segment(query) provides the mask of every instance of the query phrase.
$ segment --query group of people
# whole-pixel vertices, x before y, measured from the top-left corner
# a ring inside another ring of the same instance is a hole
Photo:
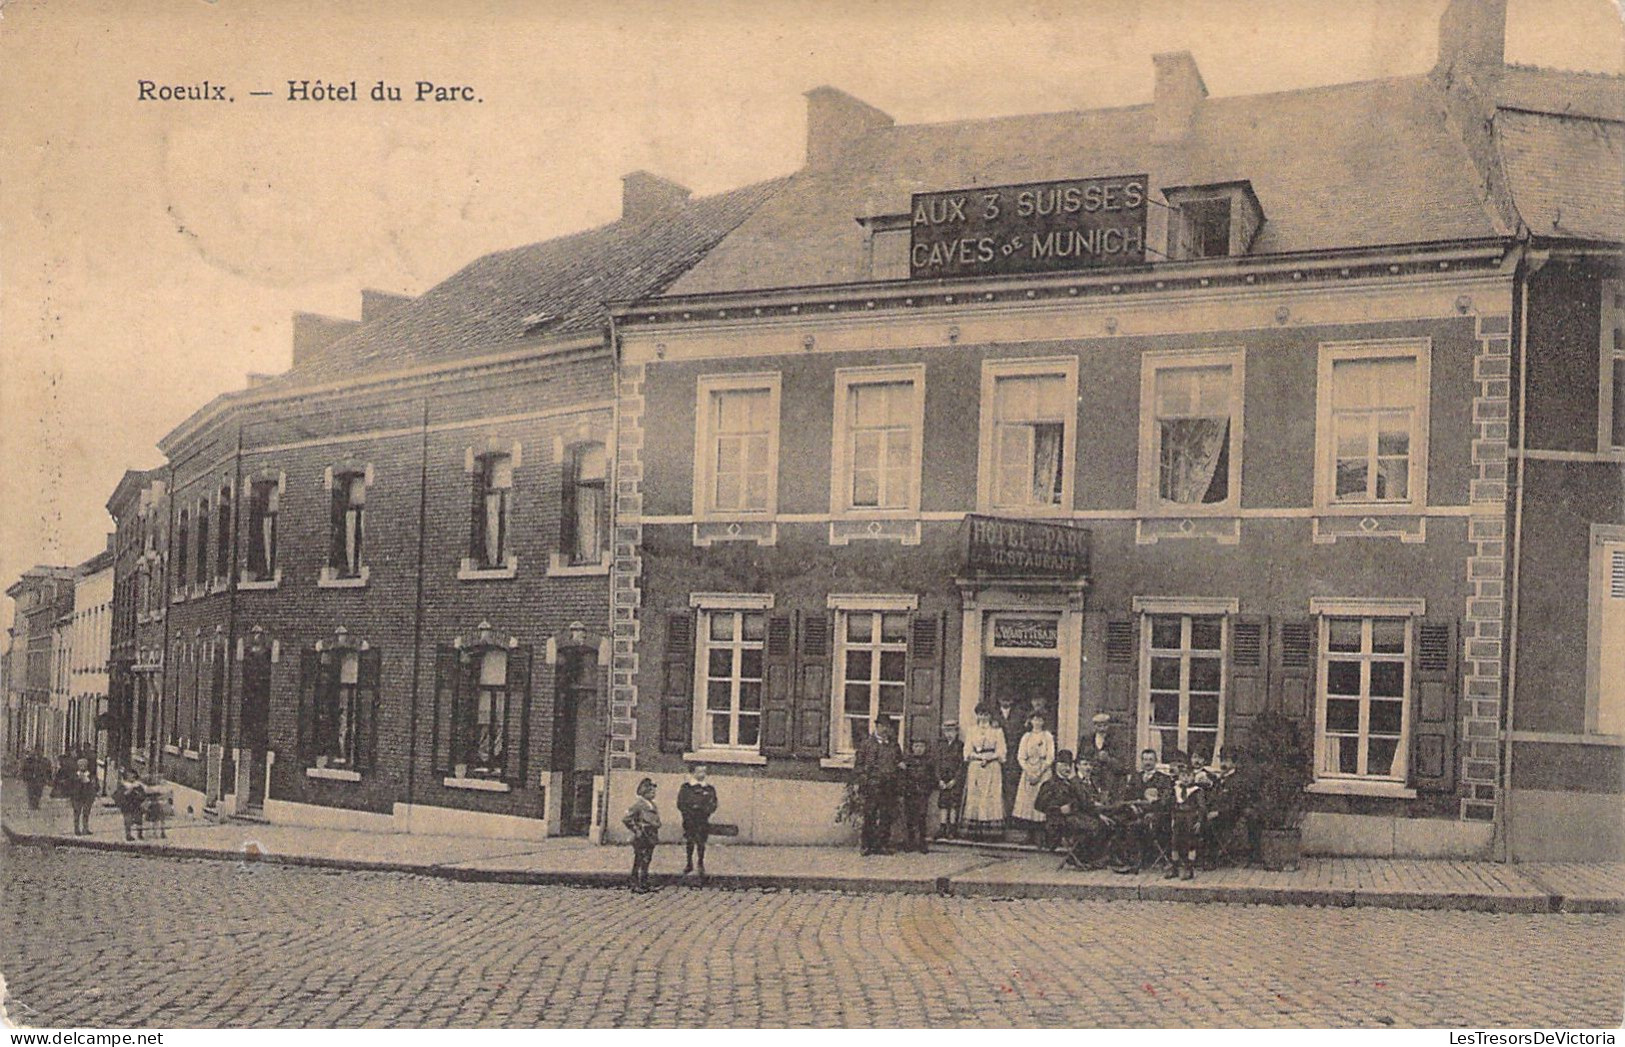
[[[51,761],[36,748],[23,758],[21,769],[29,808],[39,810],[48,784],[54,797],[69,800],[72,808],[75,835],[88,835],[90,815],[100,787],[93,758],[88,755],[76,755],[64,750],[53,770]]]
[[[703,765],[694,765],[688,779],[679,787],[676,805],[682,821],[686,858],[684,876],[696,873],[702,886],[708,881],[705,864],[707,842],[712,831],[711,818],[719,806],[716,787],[708,781],[708,768]],[[634,799],[622,821],[630,833],[633,858],[630,887],[634,893],[648,893],[656,889],[649,881],[649,870],[658,841],[661,820],[656,802],[657,783],[645,776],[636,787]]]

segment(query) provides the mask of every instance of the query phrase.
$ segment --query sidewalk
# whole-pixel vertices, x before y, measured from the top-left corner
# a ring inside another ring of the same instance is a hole
[[[935,847],[931,853],[861,857],[851,848],[732,845],[713,840],[708,862],[712,887],[881,892],[946,893],[987,897],[1111,899],[1262,904],[1454,909],[1520,913],[1625,911],[1625,864],[1540,863],[1509,865],[1490,862],[1356,858],[1310,858],[1295,873],[1235,868],[1200,873],[1194,881],[1165,880],[1156,872],[1131,876],[1060,869],[1057,855],[987,853],[956,847]],[[619,886],[625,883],[629,859],[626,848],[593,845],[577,837],[542,842],[443,836],[369,833],[238,822],[218,823],[182,816],[167,823],[167,838],[125,842],[118,812],[98,803],[89,836],[74,836],[66,803],[48,799],[40,812],[26,809],[21,789],[8,782],[0,812],[6,838],[14,844],[81,847],[171,857],[268,862],[341,869],[404,872],[464,881]],[[676,883],[683,852],[679,846],[664,845],[657,851],[653,870],[657,880]]]

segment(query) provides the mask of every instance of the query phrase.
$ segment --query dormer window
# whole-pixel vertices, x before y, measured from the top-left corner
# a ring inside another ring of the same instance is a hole
[[[1249,182],[1241,181],[1213,185],[1164,188],[1163,193],[1168,205],[1167,257],[1171,260],[1194,260],[1240,256],[1248,253],[1264,220],[1264,215]]]

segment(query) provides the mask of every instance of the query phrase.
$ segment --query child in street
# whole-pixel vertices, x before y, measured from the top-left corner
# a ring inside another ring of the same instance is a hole
[[[644,777],[636,788],[637,794],[623,819],[623,825],[630,831],[633,854],[631,889],[633,893],[649,893],[654,889],[649,886],[649,868],[658,838],[660,819],[654,800],[657,786],[652,779]]]
[[[901,793],[904,836],[903,849],[928,853],[926,826],[931,795],[936,787],[936,766],[928,754],[926,742],[916,738],[910,744],[909,753],[903,758],[901,770]]]
[[[90,814],[97,795],[99,783],[88,759],[81,758],[77,760],[74,778],[70,785],[70,798],[74,819],[74,831],[76,835],[90,835]]]
[[[126,841],[142,837],[142,822],[145,804],[145,789],[139,777],[133,769],[126,767],[121,774],[121,780],[114,792],[113,798],[122,815]]]
[[[694,872],[696,853],[698,858],[698,876],[702,886],[707,880],[705,865],[706,846],[710,830],[709,819],[719,806],[716,788],[707,781],[708,768],[701,764],[692,767],[689,780],[680,787],[676,803],[682,819],[686,858],[684,875]]]
[[[956,838],[959,832],[959,823],[963,807],[966,757],[964,742],[959,733],[957,722],[949,721],[942,725],[942,740],[937,753],[937,804],[939,811],[939,823],[936,834],[938,838]]]
[[[1175,774],[1169,805],[1170,847],[1171,864],[1165,878],[1194,879],[1194,869],[1198,856],[1198,846],[1202,828],[1207,819],[1206,790],[1199,784],[1190,760],[1184,753],[1176,751],[1171,758]]]

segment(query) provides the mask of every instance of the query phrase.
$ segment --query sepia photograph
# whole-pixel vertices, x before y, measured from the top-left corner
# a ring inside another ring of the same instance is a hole
[[[1111,1043],[1172,1029],[1431,1030],[1429,1042],[1611,1044],[1625,1019],[1625,17],[1615,0],[834,0],[7,1],[0,10],[0,1009],[10,1043],[157,1045],[186,1031],[720,1029],[1102,1030]]]

